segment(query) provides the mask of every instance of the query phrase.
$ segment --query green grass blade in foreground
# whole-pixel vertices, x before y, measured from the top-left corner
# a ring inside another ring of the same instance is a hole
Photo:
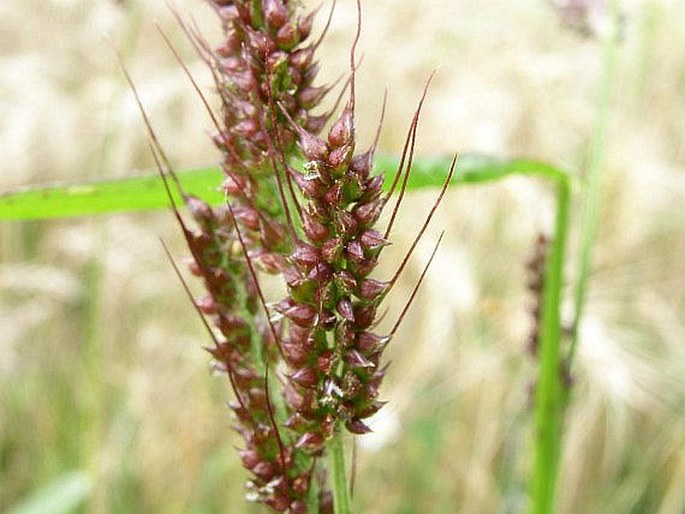
[[[31,187],[0,195],[0,220],[14,220],[45,219],[152,210],[169,207],[169,201],[158,173],[147,173],[123,178],[51,185],[40,187]],[[186,192],[204,199],[215,205],[223,200],[223,195],[216,190],[222,179],[221,171],[217,168],[203,168],[180,172],[179,176]],[[179,195],[174,191],[175,201],[182,203]]]
[[[44,219],[139,211],[168,208],[169,203],[158,173],[151,173],[116,179],[32,187],[0,195],[0,220],[17,220]],[[475,184],[494,181],[512,175],[534,175],[558,181],[568,181],[567,173],[542,162],[523,159],[503,160],[488,156],[473,154],[460,156],[453,183]],[[217,189],[222,180],[222,172],[214,166],[177,172],[179,179],[185,191],[215,205],[223,202],[223,194]],[[407,186],[409,190],[440,187],[447,176],[452,156],[416,158]],[[398,158],[390,156],[378,156],[375,169],[389,176],[394,174],[398,165]],[[180,198],[175,194],[176,200],[180,202]]]
[[[76,511],[88,498],[92,489],[92,479],[82,471],[74,471],[63,475],[37,491],[31,496],[9,509],[6,514],[42,514],[46,513],[59,514],[67,514]]]
[[[557,182],[567,182],[570,178],[565,171],[543,162],[530,159],[501,159],[487,154],[460,154],[457,163],[456,171],[452,180],[454,184],[477,184],[496,181],[514,175],[538,176]],[[416,190],[426,188],[436,188],[442,185],[447,176],[453,156],[444,156],[420,157],[415,159],[411,174],[407,186],[407,190]],[[396,157],[381,155],[376,158],[375,167],[387,175],[393,175],[399,163]],[[386,187],[390,182],[386,180]]]

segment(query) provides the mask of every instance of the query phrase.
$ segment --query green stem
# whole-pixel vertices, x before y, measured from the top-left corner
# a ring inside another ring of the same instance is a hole
[[[319,512],[319,490],[316,479],[311,479],[310,486],[308,494],[307,504],[308,508],[308,512],[315,514]]]
[[[351,514],[351,503],[345,464],[344,437],[344,431],[340,427],[336,427],[334,434],[327,444],[327,449],[329,457],[329,472],[331,475],[331,482],[334,504],[334,510],[335,514]]]
[[[617,0],[612,0],[610,7],[610,19],[609,29],[604,40],[604,46],[602,72],[598,102],[596,123],[592,135],[588,169],[585,184],[585,189],[581,228],[581,253],[578,277],[575,293],[575,313],[571,328],[572,337],[567,364],[570,368],[576,352],[579,336],[579,326],[583,313],[595,240],[599,221],[599,210],[601,186],[601,173],[605,160],[606,141],[609,122],[610,102],[615,81],[615,74],[619,33],[619,8]]]
[[[554,239],[550,251],[545,277],[541,318],[542,322],[540,338],[539,355],[540,368],[535,396],[535,406],[534,421],[535,430],[534,453],[535,457],[533,474],[531,482],[531,514],[548,514],[554,512],[555,493],[561,450],[565,397],[562,369],[562,357],[560,349],[561,331],[561,309],[564,261],[568,229],[570,188],[567,181],[559,181],[557,185],[557,208]]]
[[[569,397],[563,385],[563,366],[570,368],[578,344],[578,328],[582,316],[599,216],[601,170],[604,165],[611,97],[615,76],[619,22],[618,0],[612,0],[611,5],[611,27],[604,41],[603,74],[601,79],[597,121],[592,134],[590,158],[586,181],[581,233],[581,252],[579,276],[575,293],[575,314],[572,326],[572,339],[568,357],[565,363],[560,350],[561,330],[560,308],[563,266],[568,225],[569,199],[568,182],[559,181],[556,229],[555,239],[550,254],[545,280],[540,341],[540,369],[536,391],[535,408],[535,454],[534,469],[531,484],[531,513],[536,514],[550,514],[554,512],[556,486],[560,465],[564,414]]]

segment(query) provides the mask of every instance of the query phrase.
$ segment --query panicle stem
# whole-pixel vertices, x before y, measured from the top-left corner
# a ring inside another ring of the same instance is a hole
[[[597,116],[591,140],[589,165],[584,184],[585,193],[581,225],[581,255],[574,302],[575,311],[571,329],[571,345],[568,357],[569,366],[574,359],[579,339],[579,330],[585,304],[585,298],[588,286],[594,245],[599,222],[599,211],[602,169],[605,161],[606,141],[609,124],[611,98],[614,86],[620,22],[618,0],[611,0],[609,8],[610,23],[608,32],[604,37],[603,66],[597,109]]]
[[[334,432],[327,445],[329,455],[330,463],[331,482],[333,495],[334,509],[335,514],[352,514],[350,493],[348,485],[345,457],[344,438],[344,431],[338,426]]]
[[[537,385],[535,390],[534,417],[534,465],[531,483],[531,514],[550,514],[554,512],[555,492],[558,473],[562,437],[565,397],[563,386],[563,357],[560,346],[561,340],[561,316],[563,273],[568,229],[570,192],[568,182],[561,181],[557,183],[557,208],[555,228],[546,269],[543,292],[539,349],[539,372]]]

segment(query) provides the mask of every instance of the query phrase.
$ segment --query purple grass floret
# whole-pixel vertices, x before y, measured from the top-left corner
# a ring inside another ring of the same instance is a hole
[[[174,13],[201,58],[209,65],[221,103],[221,112],[216,114],[163,32],[164,38],[193,84],[216,128],[212,140],[221,152],[226,204],[215,208],[185,193],[159,143],[127,72],[150,137],[150,144],[176,218],[192,256],[188,269],[203,281],[207,294],[192,301],[214,343],[209,349],[215,370],[226,374],[236,399],[230,403],[236,431],[243,437],[240,459],[249,473],[247,498],[270,506],[275,512],[310,513],[312,496],[318,498],[318,513],[332,512],[332,494],[327,490],[322,456],[329,440],[340,425],[356,435],[371,431],[366,421],[385,405],[378,397],[387,366],[381,363],[382,355],[414,300],[443,235],[389,333],[377,332],[382,304],[407,265],[445,193],[455,169],[455,157],[441,191],[409,249],[389,281],[373,276],[402,204],[412,166],[419,117],[430,78],[409,128],[399,168],[387,193],[383,189],[384,176],[373,173],[373,160],[386,107],[386,92],[378,131],[370,148],[358,154],[355,124],[355,53],[361,30],[360,21],[350,54],[350,76],[339,98],[349,88],[349,100],[323,137],[320,133],[337,107],[323,115],[312,112],[332,88],[314,85],[318,69],[313,55],[321,40],[308,44],[314,14],[300,15],[297,2],[285,0],[208,0],[222,22],[224,34],[220,47],[212,49],[195,26]],[[271,306],[260,284],[260,273],[282,276],[287,288],[287,296]],[[385,230],[377,226],[379,218],[398,185],[399,193]],[[194,225],[190,227],[174,202],[171,185],[181,196]],[[181,277],[186,294],[191,293]]]
[[[212,320],[223,336],[210,350],[218,370],[228,373],[238,401],[230,405],[236,417],[236,428],[246,443],[240,459],[253,476],[248,482],[248,498],[268,505],[276,511],[307,512],[306,498],[313,478],[314,461],[293,439],[281,434],[280,425],[292,414],[286,404],[278,414],[270,399],[268,370],[280,361],[282,323],[272,320],[259,284],[256,268],[271,274],[282,272],[287,264],[284,256],[292,245],[293,223],[289,203],[297,204],[286,162],[298,153],[290,123],[295,119],[309,130],[320,130],[326,118],[309,114],[329,90],[312,86],[318,68],[313,63],[313,48],[304,44],[311,30],[312,16],[296,16],[295,8],[287,2],[273,0],[261,2],[245,1],[211,1],[224,27],[224,42],[213,51],[202,37],[179,18],[181,24],[205,62],[210,65],[222,103],[221,115],[217,116],[207,107],[217,130],[212,139],[222,153],[222,166],[226,176],[223,187],[230,203],[214,210],[196,198],[184,195],[185,202],[196,223],[197,230],[191,231],[177,214],[193,258],[191,270],[203,279],[208,295],[196,301],[197,309]],[[327,505],[328,492],[322,489],[321,504]],[[276,101],[287,117],[275,109]]]
[[[313,85],[319,68],[313,57],[315,44],[308,42],[314,14],[300,15],[294,2],[283,0],[210,0],[210,4],[214,7],[222,22],[224,40],[220,46],[206,54],[215,78],[217,91],[222,103],[220,128],[213,139],[223,156],[222,166],[226,175],[225,191],[232,199],[237,220],[246,231],[244,236],[248,248],[261,256],[257,261],[265,271],[279,271],[282,260],[271,257],[269,253],[284,254],[291,250],[293,220],[291,204],[298,206],[286,163],[298,153],[295,144],[295,134],[286,118],[274,105],[279,105],[298,126],[317,133],[327,119],[312,113],[331,88]],[[285,157],[277,163],[277,155]]]
[[[383,176],[372,174],[373,156],[376,143],[364,153],[356,154],[354,78],[355,70],[353,45],[351,64],[350,99],[324,138],[298,127],[283,107],[282,112],[291,122],[293,130],[298,133],[300,147],[308,160],[300,171],[291,171],[302,196],[303,235],[296,240],[294,250],[289,257],[290,267],[285,274],[289,295],[274,307],[287,320],[288,332],[284,344],[285,358],[290,370],[286,401],[295,412],[288,425],[299,434],[298,445],[319,456],[337,424],[342,423],[352,433],[363,434],[370,430],[365,421],[384,405],[378,399],[380,384],[387,370],[381,364],[381,355],[415,295],[415,290],[390,335],[380,335],[373,332],[381,302],[402,271],[443,196],[454,169],[453,163],[445,185],[417,238],[390,283],[369,276],[376,270],[381,250],[389,243],[387,236],[402,199],[400,194],[385,236],[375,227],[388,198],[382,194]],[[401,191],[404,192],[410,171],[419,112],[423,96],[406,140],[411,147]]]

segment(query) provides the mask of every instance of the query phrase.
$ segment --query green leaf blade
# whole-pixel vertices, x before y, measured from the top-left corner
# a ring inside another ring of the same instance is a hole
[[[46,485],[10,509],[6,514],[68,514],[73,512],[89,498],[93,487],[93,482],[89,475],[82,471],[74,471],[62,475]]]
[[[168,207],[170,204],[160,176],[156,174],[143,174],[125,178],[68,184],[58,184],[42,187],[30,188],[0,195],[0,220],[27,220],[46,219],[153,210]],[[179,177],[186,193],[196,195],[216,205],[224,196],[216,190],[223,179],[220,170],[216,168],[203,168],[180,172]],[[173,187],[172,192],[175,202],[183,203]]]
[[[0,195],[0,220],[33,220],[145,211],[168,208],[170,204],[160,176],[156,172],[115,179],[30,187]],[[522,159],[504,160],[481,154],[466,154],[459,157],[452,184],[476,184],[496,181],[512,175],[533,175],[559,182],[568,180],[568,175],[563,171],[542,162]],[[222,172],[217,166],[180,171],[177,174],[183,190],[202,199],[212,205],[217,205],[224,201],[224,196],[219,187],[222,181]],[[441,187],[446,179],[452,159],[451,155],[416,158],[406,187],[409,191]],[[400,161],[396,156],[380,155],[376,159],[375,170],[387,176],[386,188],[397,170]],[[177,191],[172,187],[173,200],[178,204],[182,203]]]

